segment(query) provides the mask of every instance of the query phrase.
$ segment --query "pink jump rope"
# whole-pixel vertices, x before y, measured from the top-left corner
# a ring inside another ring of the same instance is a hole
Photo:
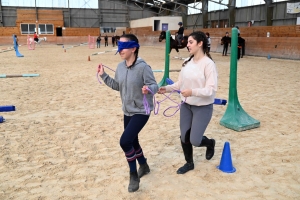
[[[167,117],[169,117],[173,116],[177,113],[180,108],[182,104],[186,102],[186,97],[185,100],[180,103],[175,102],[175,101],[170,98],[171,94],[175,92],[181,92],[177,90],[174,90],[170,93],[168,95],[162,94],[166,97],[164,99],[160,101],[156,101],[155,99],[155,95],[148,87],[147,89],[148,91],[153,94],[154,110],[154,114],[157,115],[159,111],[160,103],[161,103],[167,99],[169,99],[176,104],[178,105],[174,106],[171,106],[164,110],[163,115]],[[145,110],[146,114],[150,114],[150,106],[148,100],[147,102],[146,94],[144,94],[143,99],[143,103]],[[169,115],[166,114],[167,111],[173,108],[177,108],[173,114]],[[99,74],[97,71],[96,75],[97,79],[100,84],[102,84],[99,78]],[[101,66],[105,67],[110,70],[114,72],[116,71],[107,66],[103,65]],[[100,66],[99,64],[98,68],[98,70]],[[157,110],[156,107],[156,103],[157,105]]]

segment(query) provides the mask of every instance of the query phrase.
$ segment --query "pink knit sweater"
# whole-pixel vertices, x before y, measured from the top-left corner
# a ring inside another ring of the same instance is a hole
[[[192,89],[192,96],[187,98],[186,103],[197,106],[208,105],[213,103],[217,89],[217,80],[218,76],[216,66],[212,60],[206,56],[205,56],[196,62],[192,58],[184,67],[183,66],[179,75],[178,81],[171,85],[166,86],[166,92],[170,92],[174,90],[179,90],[181,91],[187,89]],[[185,98],[180,94],[182,102]]]

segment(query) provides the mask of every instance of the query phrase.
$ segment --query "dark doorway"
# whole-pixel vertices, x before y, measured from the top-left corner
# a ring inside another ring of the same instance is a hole
[[[61,38],[62,34],[62,28],[61,27],[57,27],[56,30],[56,36],[60,36]]]
[[[160,24],[160,20],[154,20],[154,31],[158,31],[160,27],[159,24]]]

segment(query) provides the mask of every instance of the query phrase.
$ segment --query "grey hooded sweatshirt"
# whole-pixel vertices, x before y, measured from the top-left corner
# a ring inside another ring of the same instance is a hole
[[[155,94],[158,90],[158,86],[155,79],[153,72],[150,66],[142,59],[138,58],[134,66],[128,68],[125,61],[119,63],[116,70],[114,79],[104,72],[101,77],[105,84],[115,90],[120,91],[120,93],[122,104],[122,110],[126,116],[132,116],[135,114],[140,114],[147,115],[143,104],[143,100],[142,87],[146,84],[150,90]],[[146,96],[151,112],[153,109],[153,94],[149,92]]]

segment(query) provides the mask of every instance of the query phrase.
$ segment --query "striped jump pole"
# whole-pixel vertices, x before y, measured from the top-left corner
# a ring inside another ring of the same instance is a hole
[[[108,50],[101,52],[97,52],[90,55],[94,56],[92,55],[97,55],[106,53],[116,51],[119,49],[113,49],[112,50]]]
[[[40,75],[38,74],[22,74],[12,75],[0,74],[0,78],[8,78],[23,77],[37,77]]]

